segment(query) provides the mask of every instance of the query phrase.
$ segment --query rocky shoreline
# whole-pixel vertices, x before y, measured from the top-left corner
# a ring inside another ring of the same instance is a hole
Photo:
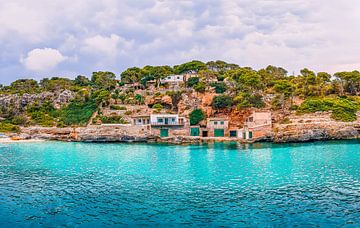
[[[221,142],[234,141],[244,143],[250,143],[264,141],[277,143],[296,142],[302,142],[322,140],[359,139],[360,139],[360,113],[358,113],[358,120],[354,122],[341,122],[335,121],[330,118],[330,113],[316,113],[298,116],[299,115],[290,115],[289,122],[285,124],[283,123],[277,123],[273,124],[271,135],[253,140],[241,140],[236,138],[218,137],[198,137],[178,135],[175,136],[162,138],[147,131],[142,127],[138,127],[127,125],[92,125],[85,127],[62,128],[50,127],[30,127],[22,128],[20,134],[10,136],[15,137],[19,140],[34,139],[63,141],[72,142],[139,142],[158,143],[181,144],[191,144],[211,142]]]

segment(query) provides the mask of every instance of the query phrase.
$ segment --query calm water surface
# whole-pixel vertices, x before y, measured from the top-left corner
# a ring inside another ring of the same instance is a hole
[[[303,144],[255,144],[251,146],[243,146],[235,144],[224,144],[181,146],[175,146],[140,144],[97,144],[52,142],[0,144],[0,227],[35,226],[87,226],[156,225],[257,226],[341,226],[360,227],[360,141],[344,141],[342,142],[322,142]]]

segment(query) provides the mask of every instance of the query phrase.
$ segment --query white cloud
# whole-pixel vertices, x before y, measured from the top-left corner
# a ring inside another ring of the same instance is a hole
[[[34,49],[29,52],[25,58],[21,57],[20,61],[27,69],[38,72],[42,72],[50,70],[54,68],[60,63],[67,59],[67,57],[62,55],[58,50],[50,48],[45,48],[43,49]]]
[[[18,61],[18,56],[35,47],[57,47],[59,52],[78,57],[76,61],[70,61],[72,57],[50,73],[58,74],[65,72],[78,72],[78,74],[89,74],[95,70],[116,70],[116,73],[128,67],[152,64],[171,65],[194,59],[205,61],[218,59],[258,68],[271,64],[282,66],[290,71],[298,72],[303,66],[318,71],[333,71],[360,69],[360,47],[358,39],[360,35],[360,2],[356,0],[339,1],[335,0],[216,0],[183,1],[161,0],[125,0],[121,1],[115,0],[54,0],[50,1],[40,0],[0,0],[0,67],[0,80],[10,74],[16,73],[15,77],[20,77],[27,73]],[[24,65],[28,56],[22,60]],[[7,75],[6,69],[12,69]]]
[[[115,57],[119,52],[123,53],[126,49],[132,48],[131,47],[133,43],[132,41],[128,41],[125,39],[117,35],[113,34],[108,37],[99,35],[98,35],[84,39],[84,50],[91,53],[97,54],[101,54],[105,55],[109,57]],[[121,48],[120,50],[118,49]]]

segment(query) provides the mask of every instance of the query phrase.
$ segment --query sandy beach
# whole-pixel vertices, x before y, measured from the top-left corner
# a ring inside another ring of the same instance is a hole
[[[21,143],[36,142],[42,142],[46,140],[38,139],[27,139],[17,140],[9,138],[0,138],[0,143]]]

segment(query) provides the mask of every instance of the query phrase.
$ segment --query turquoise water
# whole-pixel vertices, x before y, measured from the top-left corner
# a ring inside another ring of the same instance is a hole
[[[165,225],[248,226],[335,226],[348,225],[352,227],[360,227],[360,141],[303,143],[301,144],[257,144],[246,146],[235,144],[223,144],[184,146],[175,146],[140,144],[96,144],[55,142],[0,144],[0,227],[21,226],[81,226],[85,227],[133,225]]]

